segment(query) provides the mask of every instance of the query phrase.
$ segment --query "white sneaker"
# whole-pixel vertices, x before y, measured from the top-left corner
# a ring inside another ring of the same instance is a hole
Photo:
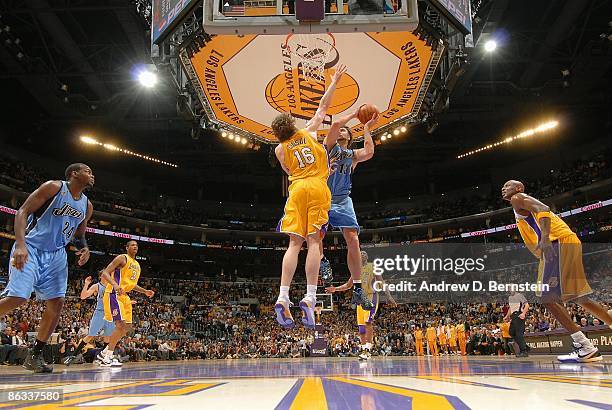
[[[370,359],[371,358],[371,354],[368,350],[364,349],[360,352],[359,357],[359,359],[362,360],[366,361]]]
[[[122,367],[122,362],[120,362],[117,358],[113,358],[111,363],[111,367]]]
[[[97,356],[97,358],[100,362],[100,367],[111,367],[113,360],[112,356],[109,356],[105,354],[102,352],[100,352]]]
[[[557,356],[558,361],[565,363],[587,363],[599,361],[603,361],[603,358],[596,347],[592,346],[583,346],[581,343],[573,342],[574,347],[574,351],[566,355]]]

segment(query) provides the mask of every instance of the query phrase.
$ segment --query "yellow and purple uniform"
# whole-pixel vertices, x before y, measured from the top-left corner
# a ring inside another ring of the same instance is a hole
[[[567,302],[592,293],[592,290],[586,278],[582,260],[582,245],[577,236],[560,217],[549,211],[536,213],[530,213],[526,216],[515,212],[517,227],[526,246],[540,261],[538,269],[538,283],[549,285],[549,290],[538,293],[545,301],[552,301]],[[537,247],[541,237],[540,220],[545,217],[550,218],[550,240],[553,244],[554,256],[553,260],[546,261]]]
[[[466,354],[466,340],[465,327],[463,323],[459,323],[455,327],[457,334],[457,339],[460,349],[462,355],[465,356]]]
[[[288,140],[281,143],[284,154],[284,164],[289,173],[289,193],[284,210],[284,214],[277,226],[277,231],[300,236],[304,238],[308,235],[317,233],[328,222],[328,214],[331,204],[331,194],[327,184],[329,173],[329,163],[327,151],[323,145],[317,142],[316,138],[304,129],[300,129]]]
[[[417,329],[414,333],[415,342],[416,354],[418,356],[422,356],[423,354],[423,333],[421,329]]]
[[[126,259],[126,264],[121,268],[117,268],[113,273],[113,278],[126,293],[122,295],[117,295],[112,285],[108,284],[106,287],[104,297],[104,319],[109,322],[116,321],[123,321],[126,323],[132,323],[132,306],[131,301],[127,293],[131,291],[137,284],[141,271],[139,262],[132,258],[128,254],[123,255]]]
[[[449,330],[449,345],[452,347],[456,347],[457,345],[457,336],[456,327],[452,325],[450,325]]]
[[[361,280],[363,289],[369,299],[372,300],[373,306],[370,310],[365,310],[360,306],[358,304],[356,311],[358,328],[360,333],[365,333],[365,323],[372,323],[372,322],[377,311],[379,299],[378,294],[374,289],[374,285],[375,277],[373,271],[373,263],[368,263],[362,268]]]

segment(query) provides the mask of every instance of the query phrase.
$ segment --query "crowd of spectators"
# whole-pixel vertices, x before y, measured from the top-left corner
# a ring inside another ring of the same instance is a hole
[[[125,360],[136,361],[153,360],[267,358],[309,357],[309,347],[313,341],[313,333],[300,326],[288,332],[277,325],[272,308],[276,295],[276,283],[272,281],[262,282],[205,282],[156,278],[142,278],[142,286],[156,290],[156,296],[151,300],[135,296],[133,331],[118,346],[117,353]],[[378,355],[415,355],[414,326],[446,325],[464,323],[471,331],[468,343],[468,354],[499,354],[507,351],[503,346],[499,329],[507,308],[504,302],[486,303],[412,303],[393,306],[381,305],[374,325],[375,337],[373,352]],[[81,280],[70,280],[67,299],[56,331],[46,353],[48,361],[60,362],[64,356],[74,351],[80,339],[86,335],[96,300],[81,300],[77,296],[80,292]],[[43,303],[33,301],[0,319],[0,364],[17,364],[22,361],[42,316]],[[350,292],[335,295],[334,311],[324,311],[320,317],[324,334],[328,341],[328,356],[352,356],[358,354],[360,345],[353,311],[350,307]],[[534,304],[526,323],[527,333],[557,329],[561,326],[542,305]],[[575,322],[582,326],[595,326],[602,323],[577,305],[569,303],[568,308]],[[83,355],[85,361],[92,361],[101,346],[90,345]],[[294,287],[292,298],[300,298],[300,285]],[[600,290],[608,293],[598,295],[610,302],[609,288]],[[609,270],[598,275],[610,278]],[[611,269],[609,262],[601,269]]]
[[[132,197],[126,194],[103,190],[95,187],[89,195],[94,203],[96,210],[162,222],[226,229],[269,231],[274,229],[283,209],[276,207],[255,208],[245,204],[244,208],[228,209],[224,206],[202,208],[194,206],[185,199],[179,200],[172,204],[162,201]],[[467,186],[462,195],[428,196],[412,202],[417,204],[411,207],[395,206],[386,207],[378,206],[370,210],[358,210],[360,219],[365,227],[378,227],[395,226],[448,219],[499,209],[508,206],[501,199],[497,188],[484,192],[475,193]],[[595,154],[589,160],[577,160],[560,170],[553,170],[546,176],[527,181],[527,191],[539,198],[546,198],[576,189],[610,177],[610,151],[606,150]],[[0,182],[25,192],[31,192],[43,181],[57,177],[48,174],[8,155],[1,155],[0,160]]]

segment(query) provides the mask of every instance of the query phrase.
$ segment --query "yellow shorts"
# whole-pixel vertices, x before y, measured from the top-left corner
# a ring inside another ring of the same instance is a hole
[[[117,296],[116,292],[105,292],[103,299],[104,305],[104,320],[111,322],[120,321],[130,324],[132,323],[132,306],[131,301],[128,295]]]
[[[376,293],[372,296],[373,308],[369,310],[365,310],[360,306],[358,304],[356,311],[357,318],[357,322],[358,326],[365,326],[366,323],[372,323],[378,308],[378,298]]]
[[[289,193],[284,210],[284,213],[277,227],[277,231],[290,234],[295,234],[305,238],[309,235],[318,233],[321,229],[328,221],[328,213],[331,206],[331,194],[326,182],[320,178],[306,178],[293,181],[289,187]]]
[[[543,290],[538,296],[542,297],[544,302],[567,302],[593,293],[585,274],[582,259],[582,246],[580,241],[576,235],[571,235],[557,240],[553,242],[553,248],[555,252],[555,256],[550,262],[541,257],[538,270],[538,282],[549,285],[549,291]]]

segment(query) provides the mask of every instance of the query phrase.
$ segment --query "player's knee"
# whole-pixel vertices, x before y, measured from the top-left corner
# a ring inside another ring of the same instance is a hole
[[[346,230],[345,234],[345,238],[347,246],[350,249],[355,249],[359,250],[359,239],[356,230]]]
[[[64,298],[57,298],[53,299],[47,300],[46,304],[47,308],[50,312],[51,313],[59,315],[63,307],[64,303]]]

